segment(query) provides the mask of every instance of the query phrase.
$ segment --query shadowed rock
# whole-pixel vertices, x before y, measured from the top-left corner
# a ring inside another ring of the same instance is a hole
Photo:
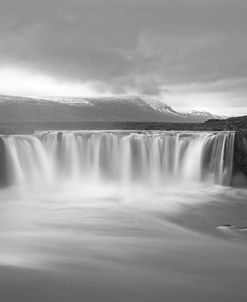
[[[232,184],[235,186],[243,187],[247,185],[247,133],[246,129],[241,131],[237,131],[235,135],[234,155],[233,168],[233,175]]]
[[[4,143],[2,138],[0,136],[0,186],[2,187],[7,185],[8,183],[7,173],[6,160],[6,151]]]

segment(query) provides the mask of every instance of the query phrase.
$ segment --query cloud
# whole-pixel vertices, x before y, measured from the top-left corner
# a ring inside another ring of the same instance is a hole
[[[89,97],[99,93],[104,91],[95,88],[95,83],[88,82],[80,83],[74,83],[63,81],[57,81],[56,79],[46,75],[31,73],[16,69],[7,69],[9,68],[0,70],[0,90],[2,94],[12,95],[35,96],[37,97],[42,96],[85,96]]]
[[[163,89],[170,90],[183,85],[202,91],[202,86],[206,93],[228,91],[229,96],[234,96],[234,102],[227,102],[228,106],[240,105],[246,92],[243,88],[240,96],[238,87],[233,86],[237,79],[241,79],[246,86],[247,66],[246,54],[247,50],[246,25],[247,2],[243,0],[152,0],[82,0],[41,0],[1,0],[0,19],[0,68],[13,68],[46,75],[64,83],[71,82],[94,85],[97,92],[125,93],[132,92],[154,95],[162,95]],[[226,85],[217,85],[220,81]]]

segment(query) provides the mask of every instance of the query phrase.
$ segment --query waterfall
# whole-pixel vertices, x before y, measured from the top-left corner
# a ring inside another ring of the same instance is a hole
[[[142,131],[138,132],[120,131],[65,131],[61,132],[50,131],[46,132],[38,132],[33,135],[14,135],[1,137],[5,150],[5,156],[4,163],[1,174],[7,175],[7,181],[9,185],[21,185],[52,184],[65,181],[85,184],[89,182],[114,182],[126,184],[137,182],[161,185],[171,182],[202,182],[207,181],[218,184],[229,185],[231,181],[234,139],[234,132],[185,132],[163,131]]]

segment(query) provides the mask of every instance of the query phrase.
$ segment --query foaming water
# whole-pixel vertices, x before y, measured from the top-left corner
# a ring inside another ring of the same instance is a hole
[[[231,180],[234,134],[230,132],[215,133],[146,131],[140,132],[102,131],[92,132],[87,131],[57,132],[53,131],[31,135],[18,135],[1,137],[5,148],[5,159],[0,161],[6,172],[8,186],[0,190],[0,300],[19,301],[103,301],[179,301],[246,301],[246,279],[247,275],[246,256],[247,250],[245,228],[247,191],[226,186]]]
[[[23,185],[67,183],[69,182],[84,185],[106,182],[128,185],[139,182],[154,185],[164,185],[171,182],[201,182],[208,181],[212,183],[228,185],[231,181],[234,137],[234,132],[177,132],[153,131],[133,132],[113,131],[109,132],[97,131],[67,131],[62,132],[46,132],[33,135],[17,135],[2,137],[6,150],[6,168],[9,185]]]

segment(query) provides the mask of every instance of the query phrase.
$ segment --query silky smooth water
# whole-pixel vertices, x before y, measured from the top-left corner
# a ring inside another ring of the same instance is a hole
[[[146,183],[148,185],[164,185],[169,182],[186,182],[190,181],[197,182],[209,181],[213,183],[229,185],[231,181],[234,136],[234,132],[221,132],[217,133],[209,132],[175,132],[153,131],[133,132],[111,131],[107,132],[101,131],[94,132],[82,131],[52,132],[38,133],[34,135],[15,135],[2,138],[6,149],[6,156],[8,180],[9,184],[20,185],[55,184],[60,181],[75,182],[82,184],[101,182],[112,182],[120,184]]]
[[[169,302],[178,301],[194,302],[201,301],[231,301],[245,302],[247,298],[246,289],[247,267],[246,262],[247,246],[246,241],[247,201],[247,190],[228,187],[231,177],[234,133],[162,132],[65,132],[59,133],[54,131],[32,135],[2,137],[6,148],[6,163],[8,186],[0,190],[0,301],[43,302],[106,301],[110,302],[141,301]]]

